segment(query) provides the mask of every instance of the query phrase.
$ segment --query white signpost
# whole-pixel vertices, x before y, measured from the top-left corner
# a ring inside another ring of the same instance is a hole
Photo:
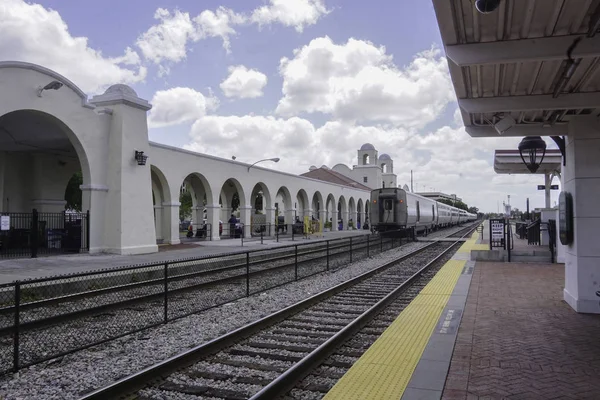
[[[10,230],[10,216],[0,216],[0,230],[2,231],[6,231]]]

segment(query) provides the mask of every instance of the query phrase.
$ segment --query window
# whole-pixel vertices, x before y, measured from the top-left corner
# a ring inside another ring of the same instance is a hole
[[[417,210],[417,222],[421,221],[420,220],[420,203],[421,202],[417,201],[417,208],[416,206]]]
[[[364,184],[365,183],[369,182],[368,181],[368,177],[367,176],[363,177]]]
[[[393,200],[391,199],[385,199],[384,204],[384,210],[389,211],[391,211],[393,207]]]

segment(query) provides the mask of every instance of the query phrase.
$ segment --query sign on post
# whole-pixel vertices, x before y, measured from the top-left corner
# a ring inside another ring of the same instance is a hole
[[[0,216],[0,230],[2,231],[6,231],[10,230],[10,216]]]
[[[490,249],[497,247],[501,247],[506,248],[505,241],[505,219],[490,219]]]

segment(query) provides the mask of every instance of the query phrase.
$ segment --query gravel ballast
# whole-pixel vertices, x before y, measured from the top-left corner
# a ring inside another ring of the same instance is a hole
[[[400,256],[429,244],[416,242],[407,244],[399,248],[351,264],[347,267],[320,274],[248,297],[153,328],[99,345],[64,357],[39,364],[0,378],[0,398],[17,400],[36,399],[75,399],[92,390],[103,386],[242,326],[379,266]],[[432,234],[428,237],[444,236],[464,228],[453,228]],[[347,361],[353,362],[353,358],[348,357]]]

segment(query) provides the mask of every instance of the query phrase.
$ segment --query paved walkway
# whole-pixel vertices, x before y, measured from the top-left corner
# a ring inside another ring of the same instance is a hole
[[[159,252],[151,254],[126,256],[118,255],[100,254],[96,255],[82,254],[42,257],[34,259],[29,258],[0,260],[0,283],[6,283],[23,279],[81,272],[106,268],[139,264],[164,262],[171,260],[182,259],[229,253],[241,252],[249,250],[263,249],[295,244],[302,244],[324,240],[368,234],[369,231],[362,230],[348,231],[324,232],[322,239],[315,236],[305,240],[302,236],[296,236],[293,242],[290,237],[280,238],[279,244],[274,240],[264,240],[262,245],[259,241],[245,241],[242,248],[241,239],[226,239],[218,241],[197,241],[185,242],[179,245],[170,246],[170,245],[159,246]]]
[[[460,325],[448,375],[443,393],[443,399],[600,399],[600,315],[579,314],[572,310],[562,299],[565,267],[561,264],[530,264],[477,262],[475,267],[464,314]]]

